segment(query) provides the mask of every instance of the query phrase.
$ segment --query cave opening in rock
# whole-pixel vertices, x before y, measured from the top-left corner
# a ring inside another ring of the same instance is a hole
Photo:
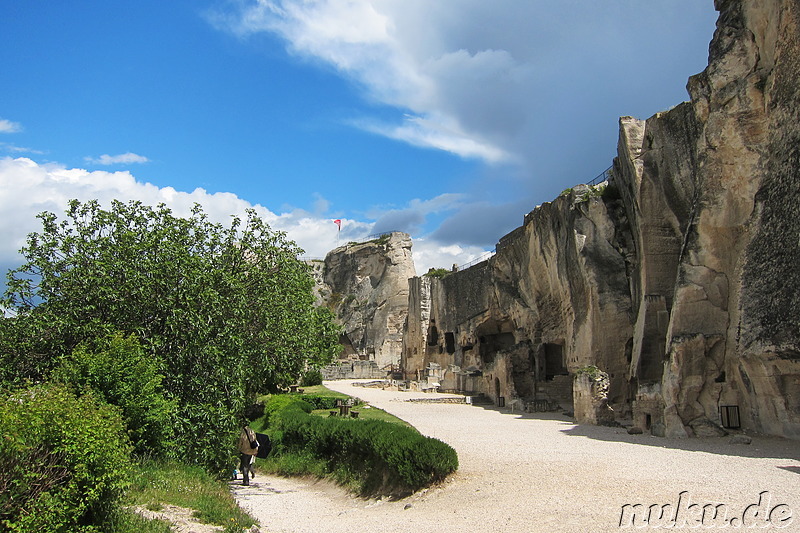
[[[556,375],[569,375],[565,363],[563,345],[554,343],[545,343],[543,346],[543,350],[545,362],[545,379],[550,382]]]

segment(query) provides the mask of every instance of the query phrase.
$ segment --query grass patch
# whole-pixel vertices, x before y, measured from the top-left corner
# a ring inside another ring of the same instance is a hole
[[[226,531],[238,531],[256,524],[255,520],[242,510],[235,501],[226,483],[215,479],[201,468],[172,462],[165,463],[152,461],[146,461],[136,466],[131,487],[128,493],[128,505],[141,505],[151,509],[156,509],[166,504],[170,504],[195,510],[194,516],[202,522],[226,527]],[[127,531],[140,533],[141,529],[123,530],[118,533],[123,533]]]
[[[172,533],[171,524],[166,521],[160,520],[149,520],[139,515],[132,510],[126,508],[117,510],[110,519],[110,523],[102,530],[117,533]]]
[[[414,427],[405,421],[381,409],[370,406],[366,404],[357,404],[351,408],[359,413],[358,419],[352,419],[355,423],[359,420],[379,420],[408,427],[417,431]],[[314,409],[311,414],[318,416],[329,417],[331,409]]]
[[[309,386],[303,388],[303,393],[296,396],[301,399],[305,396],[314,396],[345,400],[352,399],[357,401],[351,409],[359,412],[359,419],[375,419],[397,424],[412,428],[412,426],[403,420],[392,415],[381,409],[371,406],[367,407],[367,404],[346,394],[331,390],[323,385]],[[250,425],[256,432],[264,432],[267,427],[267,420],[263,418],[257,420]],[[312,414],[319,416],[329,416],[332,409],[322,408],[312,410]],[[259,398],[258,402],[266,403],[269,398],[269,395]]]
[[[315,385],[313,386],[303,387],[304,393],[302,394],[310,395],[314,395],[345,399],[350,398],[349,396],[343,393],[337,392],[332,390],[328,388],[323,385]]]

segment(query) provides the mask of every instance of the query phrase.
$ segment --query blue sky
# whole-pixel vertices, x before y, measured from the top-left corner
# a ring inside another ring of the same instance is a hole
[[[716,18],[712,0],[436,0],[187,0],[119,2],[34,0],[0,3],[0,267],[15,266],[26,233],[40,229],[34,215],[44,210],[62,212],[68,199],[138,199],[152,204],[165,202],[182,215],[197,201],[218,221],[254,206],[273,228],[287,232],[311,257],[322,257],[339,243],[392,229],[412,233],[417,272],[468,262],[491,248],[504,234],[522,224],[524,214],[576,183],[587,182],[609,166],[616,152],[618,116],[645,118],[686,100],[686,79],[704,69]],[[332,219],[344,220],[339,237]]]

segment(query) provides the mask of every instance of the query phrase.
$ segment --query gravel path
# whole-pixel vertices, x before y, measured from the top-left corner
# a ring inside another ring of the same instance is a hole
[[[358,397],[413,424],[424,434],[440,439],[454,447],[459,457],[459,470],[444,483],[399,501],[365,500],[350,496],[328,483],[264,476],[258,476],[250,487],[231,485],[237,500],[262,523],[262,530],[274,533],[313,533],[390,532],[405,533],[498,531],[512,533],[621,531],[620,522],[623,504],[678,505],[680,494],[685,491],[678,516],[690,519],[681,529],[688,530],[692,519],[700,520],[703,504],[725,504],[728,520],[740,521],[746,508],[749,525],[761,499],[761,507],[772,514],[773,522],[760,522],[766,531],[800,532],[800,441],[754,437],[751,445],[731,444],[728,439],[670,439],[628,434],[624,429],[576,425],[563,415],[514,413],[509,409],[467,405],[406,402],[413,397],[435,398],[447,395],[393,392],[354,386],[348,381],[325,382],[329,388]],[[724,525],[707,517],[702,525],[712,528]],[[653,516],[648,528],[657,525]]]

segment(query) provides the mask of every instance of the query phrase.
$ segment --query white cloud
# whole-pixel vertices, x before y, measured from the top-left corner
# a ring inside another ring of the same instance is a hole
[[[320,0],[311,2],[292,0],[259,0],[242,5],[238,14],[215,15],[214,23],[242,36],[264,31],[278,34],[286,40],[293,53],[327,63],[363,86],[374,101],[412,111],[413,115],[396,125],[380,125],[364,121],[351,121],[369,131],[419,146],[449,151],[463,157],[483,159],[492,163],[508,159],[506,151],[475,130],[466,130],[460,122],[460,117],[440,104],[448,101],[449,95],[442,92],[442,74],[457,67],[467,74],[471,81],[479,81],[497,77],[497,70],[506,68],[509,58],[508,53],[491,51],[470,54],[462,50],[433,52],[416,46],[425,30],[423,20],[407,18],[408,13],[417,13],[422,17],[430,16],[436,9],[420,12],[417,6],[407,11],[405,2],[394,0],[378,3],[368,0]]]
[[[450,270],[455,266],[464,266],[475,260],[487,259],[492,255],[485,248],[478,246],[445,245],[434,240],[424,239],[416,239],[413,243],[412,251],[417,274],[422,276],[432,268],[442,268]]]
[[[18,132],[22,130],[21,124],[4,119],[0,119],[0,133],[14,133]]]
[[[11,153],[20,153],[39,154],[43,154],[44,152],[30,148],[17,146],[13,144],[8,143],[0,142],[0,150],[2,150]]]
[[[98,158],[86,157],[85,160],[90,163],[101,165],[129,164],[140,163],[145,163],[149,162],[149,158],[130,152],[122,154],[114,155],[103,154]]]
[[[258,204],[252,204],[231,193],[209,193],[200,187],[189,193],[169,187],[160,187],[139,181],[128,171],[111,172],[69,168],[56,164],[40,164],[28,158],[7,158],[0,158],[0,263],[5,269],[20,264],[19,249],[24,245],[28,233],[42,230],[36,214],[46,211],[62,216],[70,198],[85,201],[96,198],[103,206],[109,206],[112,200],[138,200],[148,205],[166,204],[178,216],[189,216],[195,203],[202,205],[210,220],[227,225],[233,215],[243,218],[251,207],[273,230],[282,231],[304,250],[303,258],[323,258],[331,250],[350,241],[357,241],[381,230],[377,227],[384,215],[396,213],[398,217],[420,217],[457,208],[462,201],[461,195],[447,194],[428,200],[413,200],[404,209],[388,210],[373,209],[367,216],[377,218],[379,222],[333,217],[322,211],[309,212],[296,208],[277,214]],[[453,264],[462,265],[484,254],[485,250],[478,246],[446,245],[431,239],[415,239],[412,250],[417,272],[421,274],[432,268],[451,268]],[[316,209],[327,209],[327,203],[320,195],[314,195]],[[342,218],[341,232],[333,222],[334,218]],[[395,227],[382,230],[404,230]]]
[[[107,207],[113,199],[124,201],[138,200],[148,205],[166,204],[178,216],[189,216],[195,203],[202,205],[210,220],[227,225],[233,215],[245,218],[247,209],[252,208],[274,230],[283,231],[305,251],[304,256],[321,258],[338,245],[365,237],[372,232],[373,222],[342,219],[342,229],[340,234],[332,218],[322,211],[310,213],[300,209],[293,209],[277,214],[258,204],[252,204],[231,193],[209,193],[200,187],[189,193],[169,187],[160,188],[152,184],[139,181],[128,171],[111,172],[69,168],[56,164],[40,164],[28,158],[7,158],[0,158],[0,265],[7,266],[19,264],[18,250],[24,245],[28,233],[42,230],[36,214],[47,211],[62,215],[70,199],[85,201],[95,199]],[[316,194],[316,208],[326,209],[325,200]]]
[[[520,175],[531,176],[544,165],[556,166],[575,143],[587,155],[573,159],[599,168],[612,158],[617,116],[653,113],[685,99],[685,79],[703,68],[714,15],[712,3],[693,0],[655,0],[639,3],[484,0],[234,0],[235,9],[215,15],[215,23],[242,37],[265,31],[283,38],[291,54],[332,67],[359,86],[367,99],[397,109],[396,120],[357,118],[350,125],[416,146],[440,150],[490,163],[515,163]],[[575,130],[565,135],[565,125],[571,124]],[[708,31],[699,40],[701,26]]]
[[[363,129],[397,140],[406,142],[412,145],[425,148],[433,148],[449,152],[465,158],[477,158],[493,163],[506,161],[512,159],[509,154],[500,148],[477,141],[465,132],[456,124],[445,124],[450,121],[445,117],[437,119],[406,115],[403,123],[396,125],[373,123],[369,121],[353,122],[355,124],[360,124]]]

